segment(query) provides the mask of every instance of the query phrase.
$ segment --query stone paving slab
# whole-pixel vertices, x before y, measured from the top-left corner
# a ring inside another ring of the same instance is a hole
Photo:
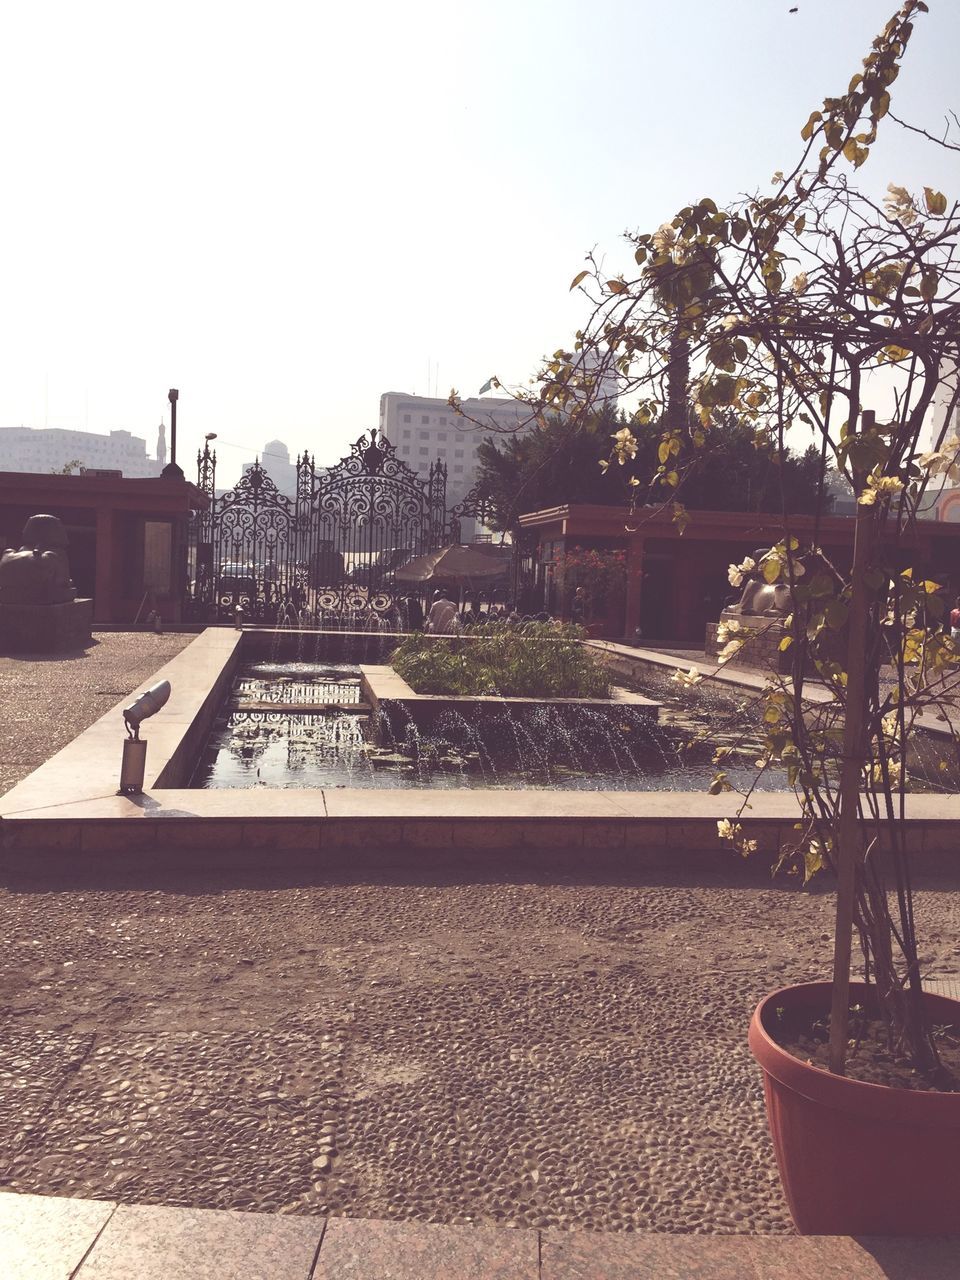
[[[925,1238],[869,1237],[822,1237],[780,1238],[772,1249],[766,1241],[752,1236],[749,1243],[758,1280],[956,1280],[960,1275],[960,1237]]]
[[[313,1280],[393,1280],[433,1280],[441,1277],[462,1280],[535,1280],[538,1275],[538,1235],[537,1231],[475,1227],[446,1227],[426,1224],[348,1219],[329,1219]]]
[[[542,1234],[542,1262],[540,1280],[694,1280],[753,1280],[753,1261],[745,1237],[683,1236],[644,1234],[613,1235],[578,1231],[547,1231]]]
[[[77,1280],[310,1280],[323,1229],[323,1220],[221,1211],[145,1206],[120,1206],[79,1270]]]
[[[5,1280],[70,1280],[86,1254],[116,1209],[115,1202],[0,1193],[0,1275]]]
[[[960,1238],[810,1237],[571,1231],[431,1225],[417,1222],[276,1215],[141,1205],[7,1193],[0,1193],[0,1276],[5,1280],[383,1280],[615,1280],[959,1280]]]

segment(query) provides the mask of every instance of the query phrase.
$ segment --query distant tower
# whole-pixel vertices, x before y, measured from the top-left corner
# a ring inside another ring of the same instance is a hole
[[[156,452],[156,456],[158,467],[158,472],[162,470],[166,462],[167,452],[165,437],[165,427],[163,423],[159,424]]]

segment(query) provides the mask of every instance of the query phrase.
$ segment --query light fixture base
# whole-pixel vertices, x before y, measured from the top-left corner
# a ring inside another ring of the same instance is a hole
[[[147,745],[147,739],[126,738],[123,743],[123,750],[119,790],[119,794],[132,795],[142,793],[145,776],[145,768]]]

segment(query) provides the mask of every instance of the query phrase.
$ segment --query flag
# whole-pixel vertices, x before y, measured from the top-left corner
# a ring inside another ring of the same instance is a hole
[[[478,395],[482,395],[493,388],[495,384],[499,385],[497,381],[496,376],[492,376],[483,384],[479,390]]]

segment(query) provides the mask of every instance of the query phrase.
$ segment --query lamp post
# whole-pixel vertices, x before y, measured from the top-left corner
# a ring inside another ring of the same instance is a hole
[[[169,389],[168,398],[171,408],[171,422],[170,461],[163,469],[161,474],[165,478],[185,480],[184,472],[177,464],[177,405],[179,393],[177,389]]]

